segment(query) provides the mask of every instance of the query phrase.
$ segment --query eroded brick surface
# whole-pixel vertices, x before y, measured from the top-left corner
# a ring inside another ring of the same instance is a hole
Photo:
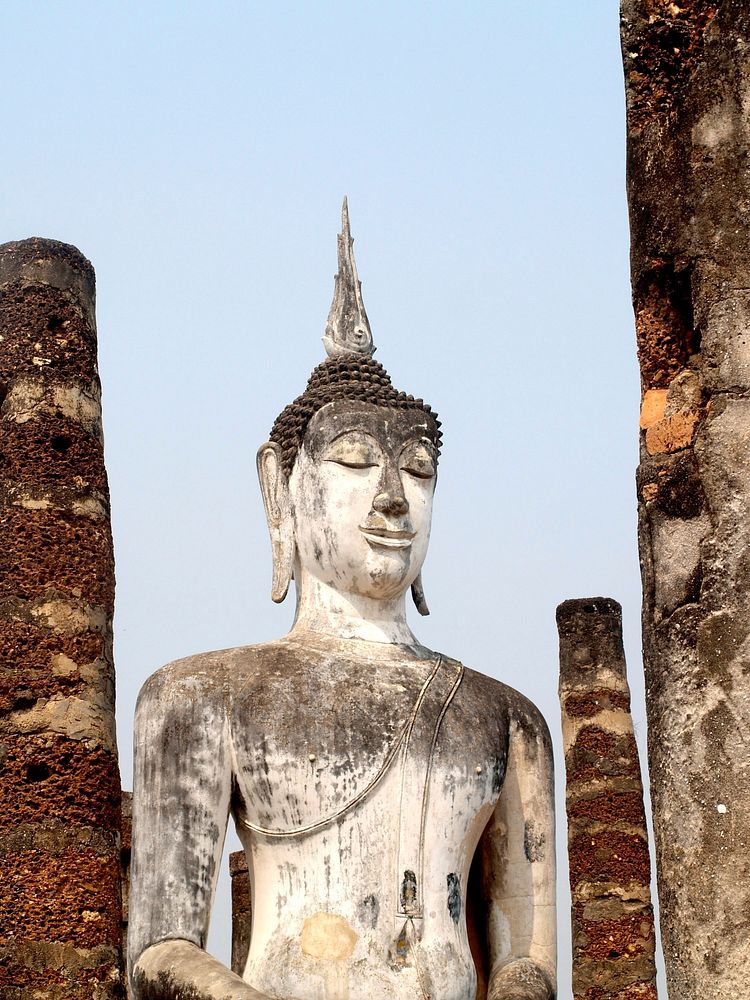
[[[649,25],[649,30],[631,43],[623,45],[627,88],[629,120],[632,128],[637,129],[662,120],[683,97],[685,88],[703,55],[705,30],[716,15],[718,4],[709,0],[681,0],[678,4],[664,0],[637,0],[627,6]]]
[[[593,958],[616,960],[631,958],[642,954],[647,950],[653,952],[654,924],[652,915],[646,915],[641,912],[624,914],[613,920],[586,920],[584,912],[585,907],[577,907],[578,933],[586,937],[586,953]]]
[[[630,695],[602,688],[569,695],[566,701],[566,712],[569,716],[590,718],[602,712],[617,710],[630,711]]]
[[[27,600],[43,597],[50,589],[79,599],[84,593],[89,603],[104,606],[111,614],[114,602],[114,563],[111,538],[108,524],[52,511],[29,511],[16,508],[0,513],[0,530],[6,546],[6,555],[13,568],[12,574],[0,583],[0,598],[8,594]]]
[[[104,749],[89,749],[83,741],[52,734],[7,734],[0,735],[0,786],[3,807],[0,811],[0,829],[24,823],[42,822],[51,819],[62,819],[71,825],[92,826],[102,829],[120,830],[120,787],[112,755]]]
[[[672,262],[662,261],[644,276],[634,294],[638,352],[643,390],[666,389],[673,377],[685,368],[697,345],[693,319],[689,277],[687,272],[676,272]]]
[[[574,994],[574,1000],[658,1000],[658,995],[656,987],[652,985],[632,984],[614,993],[599,987],[595,987]]]
[[[104,636],[97,632],[87,632],[63,636],[46,628],[24,621],[3,619],[0,614],[0,669],[24,671],[28,670],[53,672],[54,662],[58,657],[64,657],[77,664],[89,664],[104,656],[106,643]]]
[[[68,942],[82,948],[90,948],[103,943],[118,945],[120,941],[120,917],[111,904],[113,899],[119,899],[119,862],[90,851],[70,851],[52,856],[40,851],[26,851],[3,859],[4,878],[0,882],[0,911],[4,914],[3,927],[4,935],[9,938],[56,942]]]
[[[588,820],[605,824],[618,823],[628,823],[636,826],[643,823],[643,797],[641,791],[621,792],[608,790],[603,792],[582,797],[571,803],[568,808],[568,813],[571,818]]]
[[[0,334],[4,335],[3,350],[0,359],[0,380],[7,383],[20,376],[28,377],[61,379],[68,377],[92,381],[97,374],[95,334],[90,327],[83,310],[69,294],[58,289],[42,285],[27,286],[18,281],[4,287],[0,303]]]
[[[580,730],[566,757],[566,767],[568,779],[580,782],[602,777],[628,777],[639,776],[638,754],[634,736],[630,733],[623,734],[608,732],[597,726],[587,725]]]
[[[88,989],[90,997],[95,997],[99,985],[111,981],[117,962],[117,950],[110,945],[105,944],[90,948],[79,948],[67,942],[42,942],[15,938],[0,942],[0,993],[3,998],[17,995],[14,991],[37,988],[40,971],[47,976],[48,987]]]
[[[0,421],[0,476],[10,483],[31,484],[37,487],[54,486],[65,483],[106,490],[107,483],[101,442],[98,437],[68,417],[44,414],[37,419],[18,424],[8,421]]]
[[[7,671],[0,668],[0,720],[5,713],[23,711],[30,708],[40,700],[46,700],[55,696],[72,697],[85,692],[86,684],[79,671],[75,670],[62,676],[50,675],[42,672],[17,670]],[[0,721],[0,734],[4,731]]]
[[[613,881],[619,884],[637,883],[641,885],[648,884],[650,877],[650,864],[648,844],[643,838],[636,835],[610,831],[597,835],[583,835],[575,839],[569,847],[571,886],[576,887],[581,880],[607,882]]]

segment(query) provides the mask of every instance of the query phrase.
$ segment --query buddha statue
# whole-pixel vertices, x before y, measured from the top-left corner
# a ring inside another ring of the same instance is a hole
[[[440,423],[429,405],[395,390],[385,369],[372,358],[373,344],[356,270],[345,201],[334,298],[324,337],[328,358],[313,371],[305,392],[280,414],[256,461],[273,550],[272,598],[282,602],[293,579],[297,610],[291,631],[278,641],[191,656],[162,667],[143,685],[136,713],[129,963],[133,1000],[549,1000],[555,996],[555,884],[553,770],[549,733],[538,710],[521,693],[419,643],[406,621],[405,600],[410,591],[420,614],[428,614],[421,574],[427,550],[441,436]],[[229,814],[247,854],[252,891],[251,948],[241,977],[204,951]]]

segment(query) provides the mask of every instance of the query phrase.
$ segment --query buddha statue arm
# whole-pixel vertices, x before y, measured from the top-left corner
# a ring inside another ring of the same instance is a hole
[[[176,939],[161,942],[151,946],[141,955],[133,971],[132,985],[133,995],[140,1000],[268,1000],[267,995],[255,990],[225,966],[191,941]]]
[[[556,995],[556,956],[554,775],[551,743],[548,730],[540,713],[524,698],[511,718],[506,774],[501,796],[482,842],[482,887],[486,910],[489,966],[488,1000],[552,1000]]]
[[[135,725],[135,756],[129,940],[128,945],[132,1000],[260,1000],[264,997],[204,950],[221,859],[230,805],[232,767],[221,680],[213,670],[201,669],[200,660],[194,670],[171,664],[148,680],[139,697]]]

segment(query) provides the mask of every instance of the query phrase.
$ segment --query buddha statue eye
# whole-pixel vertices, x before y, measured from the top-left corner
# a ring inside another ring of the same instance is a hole
[[[379,466],[381,459],[380,450],[368,435],[356,432],[352,432],[341,436],[334,440],[323,453],[323,460],[354,469],[365,469]]]
[[[435,456],[431,448],[426,443],[419,442],[406,446],[403,452],[400,463],[401,470],[416,478],[427,480],[433,478],[436,473],[436,463]]]

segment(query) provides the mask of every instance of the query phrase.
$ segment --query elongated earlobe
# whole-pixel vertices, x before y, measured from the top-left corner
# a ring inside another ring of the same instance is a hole
[[[430,613],[425,597],[422,582],[421,571],[412,584],[411,589],[412,597],[415,605],[420,615],[425,616],[429,615]]]
[[[272,547],[273,570],[272,587],[272,600],[280,604],[286,597],[293,574],[296,545],[295,542],[288,483],[281,460],[281,448],[274,442],[268,442],[260,447],[257,454],[257,468]]]

